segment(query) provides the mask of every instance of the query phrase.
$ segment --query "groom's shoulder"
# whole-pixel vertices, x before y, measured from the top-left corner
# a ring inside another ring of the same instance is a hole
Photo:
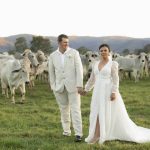
[[[72,48],[70,48],[70,52],[74,54],[80,53],[76,50],[77,49]]]
[[[52,57],[56,55],[57,54],[57,50],[56,50],[50,54],[50,57]]]

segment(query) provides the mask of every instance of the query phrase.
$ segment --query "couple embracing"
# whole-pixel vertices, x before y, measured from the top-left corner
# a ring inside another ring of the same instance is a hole
[[[81,60],[78,51],[69,47],[69,40],[68,35],[62,34],[58,36],[58,49],[50,55],[48,65],[49,69],[49,77],[50,85],[53,91],[60,110],[61,116],[61,121],[63,129],[63,136],[70,136],[71,132],[70,125],[72,119],[72,122],[75,134],[75,141],[78,142],[82,141],[83,132],[82,131],[82,121],[81,112],[80,105],[81,107],[80,95],[83,95],[89,91],[93,89],[90,111],[90,115],[89,119],[90,121],[89,130],[89,134],[85,141],[90,144],[96,143],[97,142],[101,144],[106,141],[113,140],[119,140],[130,141],[139,143],[150,142],[150,129],[143,128],[136,125],[129,117],[127,112],[123,101],[118,89],[119,89],[118,63],[110,59],[110,47],[106,44],[99,45],[100,61],[96,62],[93,67],[91,75],[85,86],[85,88],[83,91],[83,70]]]

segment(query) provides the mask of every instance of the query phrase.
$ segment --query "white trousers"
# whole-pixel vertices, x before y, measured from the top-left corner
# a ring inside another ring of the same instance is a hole
[[[54,92],[54,94],[56,98],[57,103],[58,103],[61,115],[61,119],[62,125],[64,132],[72,133],[71,132],[70,127],[71,121],[72,118],[73,127],[75,132],[75,136],[76,135],[82,136],[83,135],[82,130],[82,124],[81,111],[80,106],[81,108],[80,96],[77,92],[69,93],[67,92],[66,87],[62,93]],[[70,111],[71,113],[71,120],[70,118]]]

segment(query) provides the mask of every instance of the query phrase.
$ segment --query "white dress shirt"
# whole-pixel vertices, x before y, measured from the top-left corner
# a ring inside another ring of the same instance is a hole
[[[66,55],[66,54],[69,50],[69,48],[67,48],[67,49],[64,53],[60,52],[59,48],[58,47],[57,51],[60,55],[60,58],[62,66],[64,67],[64,63]]]

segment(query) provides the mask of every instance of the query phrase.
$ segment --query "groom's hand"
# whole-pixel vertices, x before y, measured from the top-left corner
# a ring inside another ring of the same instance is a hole
[[[111,101],[114,101],[116,99],[116,95],[117,94],[113,93],[111,95]]]
[[[83,88],[81,87],[77,87],[78,92],[81,96],[83,92]]]
[[[85,96],[87,93],[87,91],[83,90],[82,92],[82,96]]]

